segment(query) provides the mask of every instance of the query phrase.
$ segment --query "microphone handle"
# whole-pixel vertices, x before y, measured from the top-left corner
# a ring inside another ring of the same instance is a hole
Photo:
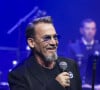
[[[65,86],[66,90],[70,90],[70,86],[66,87]],[[68,71],[63,69],[62,71],[64,72],[68,72]]]

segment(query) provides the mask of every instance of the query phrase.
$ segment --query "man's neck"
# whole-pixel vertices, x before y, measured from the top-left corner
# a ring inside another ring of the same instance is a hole
[[[37,63],[41,65],[42,67],[50,69],[54,68],[55,62],[53,61],[49,61],[51,62],[43,60],[42,58],[37,55],[35,55],[35,56]]]

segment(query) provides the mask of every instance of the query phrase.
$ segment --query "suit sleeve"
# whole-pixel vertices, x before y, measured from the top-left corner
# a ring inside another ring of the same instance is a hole
[[[51,81],[50,79],[46,86],[47,89],[45,90],[66,90],[66,88],[62,87],[55,79],[51,79]]]
[[[10,72],[8,77],[8,81],[10,89],[11,90],[29,90],[29,88],[28,88],[26,83],[21,75],[18,75],[18,74],[14,72]]]
[[[9,82],[10,90],[35,90],[36,89],[36,90],[67,90],[59,84],[59,83],[54,79],[49,80],[47,83],[45,83],[45,85],[43,85],[42,88],[41,85],[38,84],[37,86],[33,86],[37,84],[31,83],[33,85],[32,87],[29,86],[29,82],[24,79],[24,76],[21,75],[21,73],[18,73],[18,71],[17,72],[13,71],[9,73],[8,82]],[[23,73],[23,72],[22,72]],[[33,88],[32,87],[33,87]],[[37,87],[37,88],[36,87]],[[39,88],[38,87],[39,87]],[[38,89],[37,89],[38,88]]]

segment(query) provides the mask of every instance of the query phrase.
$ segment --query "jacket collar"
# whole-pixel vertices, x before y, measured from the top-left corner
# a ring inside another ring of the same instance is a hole
[[[44,82],[46,81],[44,75],[45,77],[44,73],[43,68],[37,63],[35,58],[33,56],[29,59],[29,63],[27,63],[28,69],[30,73],[31,73],[33,77],[37,78],[40,82],[42,84],[46,83]]]
[[[92,41],[88,43],[85,39],[86,38],[81,37],[83,38],[81,39],[84,45],[93,45],[94,43],[94,39],[92,40],[90,40]]]

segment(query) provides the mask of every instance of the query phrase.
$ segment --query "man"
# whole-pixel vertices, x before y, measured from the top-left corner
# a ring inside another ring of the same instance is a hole
[[[26,36],[28,44],[30,47],[32,51],[32,53],[31,55],[26,61],[19,65],[14,69],[10,72],[9,77],[9,81],[10,89],[13,90],[81,90],[81,82],[78,70],[77,71],[77,66],[74,61],[67,59],[58,57],[57,54],[58,40],[58,36],[55,30],[54,26],[50,17],[48,15],[47,17],[43,17],[35,19],[34,21],[30,23],[26,31]],[[59,62],[60,62],[63,61],[67,63],[67,67],[66,71],[62,72],[59,66]],[[71,74],[68,73],[70,70]]]
[[[96,24],[94,20],[90,19],[86,19],[82,21],[80,28],[80,32],[82,36],[81,39],[76,42],[69,45],[67,51],[67,57],[73,58],[73,59],[77,60],[77,62],[80,68],[80,71],[82,80],[82,84],[83,84],[88,87],[91,88],[92,82],[92,71],[93,57],[95,54],[99,54],[100,52],[100,45],[98,41],[96,39],[95,41],[96,29]],[[100,73],[98,69],[100,64],[99,60],[100,61],[99,59],[96,63],[97,63],[97,69],[96,76],[96,80],[95,84],[100,84],[100,78],[99,80]]]

